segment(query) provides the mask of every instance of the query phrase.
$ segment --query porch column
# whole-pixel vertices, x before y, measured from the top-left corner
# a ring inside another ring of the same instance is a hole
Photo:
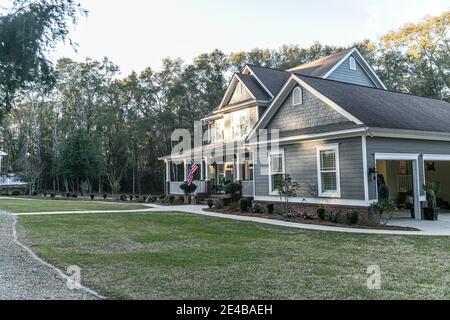
[[[239,150],[236,155],[236,163],[234,167],[234,169],[236,173],[236,181],[240,181],[241,180],[240,173],[240,155]]]
[[[166,182],[170,182],[171,181],[170,174],[170,161],[168,160],[165,161],[166,167]]]
[[[205,173],[205,175],[204,180],[207,181],[209,180],[208,165],[208,159],[206,156],[204,159]]]
[[[187,181],[188,171],[188,165],[187,160],[183,160],[184,166],[184,181]]]
[[[204,181],[204,173],[203,175],[204,163],[202,159],[200,162],[200,180],[203,181]]]

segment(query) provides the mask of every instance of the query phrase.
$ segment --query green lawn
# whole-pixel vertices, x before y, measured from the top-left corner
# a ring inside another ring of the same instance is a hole
[[[42,257],[64,269],[71,264],[82,267],[82,279],[85,284],[112,298],[155,299],[251,299],[255,298],[294,299],[450,299],[450,237],[422,237],[363,235],[293,229],[172,212],[174,213],[69,215],[47,216],[19,216],[19,236]],[[382,290],[368,290],[366,284],[368,265],[379,265],[382,272]]]
[[[13,213],[36,212],[68,211],[77,211],[100,210],[129,210],[142,209],[147,207],[138,204],[104,203],[90,201],[58,200],[29,200],[7,199],[0,199],[0,211],[12,212]]]

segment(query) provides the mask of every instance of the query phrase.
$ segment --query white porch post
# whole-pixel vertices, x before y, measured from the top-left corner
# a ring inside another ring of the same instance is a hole
[[[208,165],[208,159],[206,156],[204,159],[205,173],[205,175],[204,180],[207,181],[209,180]]]
[[[171,181],[170,174],[170,161],[168,160],[166,160],[166,182],[170,182]]]
[[[204,181],[204,171],[203,173],[204,167],[204,162],[202,159],[200,162],[200,180],[203,181]]]
[[[237,151],[236,158],[235,173],[236,171],[236,181],[240,181],[241,180],[240,173],[240,155],[239,151]]]
[[[187,160],[183,160],[184,166],[184,181],[187,181],[188,169]]]

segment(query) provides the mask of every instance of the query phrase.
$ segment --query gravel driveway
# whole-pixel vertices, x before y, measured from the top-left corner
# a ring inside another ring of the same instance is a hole
[[[83,300],[96,298],[94,296],[82,290],[69,290],[66,285],[66,281],[54,270],[49,267],[44,265],[35,259],[23,248],[14,241],[13,228],[15,217],[5,214],[0,213],[0,300],[19,299],[31,299],[35,300],[54,299],[62,300],[70,299]]]

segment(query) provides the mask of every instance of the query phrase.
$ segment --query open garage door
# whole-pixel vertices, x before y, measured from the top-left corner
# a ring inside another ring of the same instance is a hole
[[[440,187],[440,191],[437,197],[438,206],[443,210],[450,210],[450,155],[447,161],[443,156],[437,157],[428,157],[424,156],[424,169],[425,181],[430,184],[437,183]]]

